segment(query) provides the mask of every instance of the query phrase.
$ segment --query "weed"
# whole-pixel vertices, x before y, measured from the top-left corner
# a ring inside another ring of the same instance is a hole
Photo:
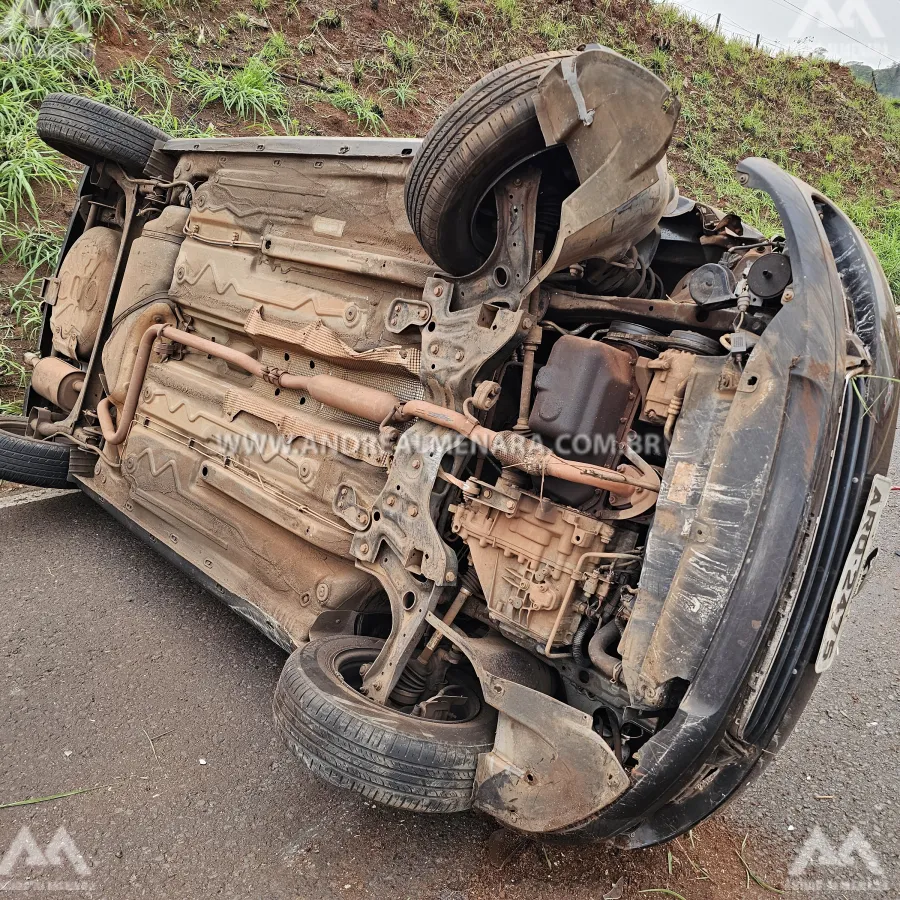
[[[411,72],[418,56],[418,51],[414,42],[410,39],[401,39],[392,32],[388,31],[382,34],[382,43],[395,67],[402,73],[407,73]]]
[[[22,209],[26,209],[37,222],[40,215],[33,185],[39,183],[58,189],[72,186],[73,178],[59,154],[49,148],[33,133],[21,133],[6,138],[0,145],[0,157],[5,157],[0,164],[0,216],[17,220]]]
[[[257,12],[264,15],[270,4],[270,0],[251,0],[252,5]]]
[[[643,60],[645,65],[652,71],[659,75],[665,75],[669,67],[669,57],[667,53],[659,47],[655,47]]]
[[[565,22],[554,18],[548,14],[543,14],[538,21],[538,33],[547,43],[548,49],[553,50],[565,49],[571,45],[574,28]]]
[[[0,328],[0,388],[15,388],[20,389],[24,388],[27,382],[27,370],[16,357],[8,343],[13,336],[11,327]]]
[[[227,74],[220,65],[213,72],[196,68],[189,64],[180,67],[179,75],[202,108],[216,102],[221,102],[225,109],[244,118],[267,120],[270,112],[281,114],[287,109],[287,101],[284,86],[268,62],[258,56],[252,56],[243,67]]]
[[[396,81],[381,92],[382,96],[386,97],[389,101],[402,108],[414,105],[417,101],[417,91],[413,86],[412,79]]]
[[[459,0],[438,0],[436,6],[438,14],[444,21],[454,24],[458,21],[460,10],[460,5]]]
[[[494,5],[496,9],[505,20],[509,27],[513,29],[518,29],[522,21],[522,11],[517,0],[494,0]]]
[[[41,274],[49,272],[54,267],[62,245],[64,230],[61,226],[53,224],[35,225],[19,225],[8,222],[0,222],[0,259],[5,263],[12,261],[22,268],[24,272],[18,283],[5,289],[11,311],[16,323],[29,338],[35,337],[43,320],[38,291]]]
[[[131,107],[136,105],[138,94],[142,94],[157,106],[168,104],[171,94],[170,86],[164,74],[156,65],[134,58],[130,58],[116,69],[113,74],[122,84],[123,97],[126,105]]]
[[[762,137],[766,132],[766,123],[762,117],[759,105],[756,105],[740,119],[740,127],[745,131],[755,137]]]
[[[312,28],[315,31],[323,27],[331,29],[336,29],[341,28],[343,23],[341,15],[334,9],[328,9],[316,18],[313,23]]]
[[[233,14],[228,21],[230,28],[251,31],[258,26],[257,20],[245,12],[240,11]]]
[[[21,225],[7,221],[0,223],[0,251],[4,263],[13,260],[26,272],[12,290],[18,292],[31,289],[41,271],[47,271],[53,268],[60,251],[64,234],[64,227],[52,223]]]
[[[77,14],[81,20],[91,31],[102,31],[107,24],[112,24],[117,32],[121,32],[115,20],[114,7],[105,0],[67,0],[69,9]]]
[[[290,47],[283,33],[276,31],[268,38],[261,51],[261,56],[270,61],[276,61],[291,55]]]
[[[355,120],[360,130],[369,131],[376,134],[385,128],[383,113],[380,107],[367,97],[361,94],[348,82],[339,80],[332,80],[327,83],[324,90],[311,92],[307,99],[313,102],[325,102],[346,113]]]

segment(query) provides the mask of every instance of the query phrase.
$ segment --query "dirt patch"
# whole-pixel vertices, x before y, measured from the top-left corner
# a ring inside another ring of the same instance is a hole
[[[738,857],[745,836],[733,833],[725,819],[716,819],[703,824],[691,833],[665,846],[641,851],[618,850],[602,844],[579,848],[563,849],[536,843],[500,829],[489,836],[485,852],[485,865],[480,873],[478,886],[466,894],[473,900],[490,900],[507,897],[558,898],[563,896],[579,900],[619,894],[622,898],[637,897],[643,892],[671,891],[693,900],[728,900],[747,896],[747,870]],[[742,853],[755,875],[778,887],[788,867],[776,847],[763,836],[749,836]]]

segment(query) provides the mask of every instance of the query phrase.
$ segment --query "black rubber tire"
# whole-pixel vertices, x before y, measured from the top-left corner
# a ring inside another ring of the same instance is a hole
[[[478,754],[492,749],[497,714],[483,702],[480,711],[468,722],[456,723],[418,719],[367,700],[337,675],[335,664],[341,654],[360,648],[379,650],[384,641],[360,636],[333,636],[312,642],[294,651],[283,669],[272,704],[276,727],[292,752],[317,776],[334,785],[356,791],[374,802],[410,811],[436,813],[461,812],[471,807]]]
[[[0,480],[37,487],[54,488],[64,488],[71,487],[68,481],[69,460],[71,448],[61,444],[25,437],[27,421],[24,417],[10,416],[0,416]]]
[[[473,241],[470,228],[477,205],[489,189],[504,173],[543,149],[545,145],[534,107],[533,95],[540,78],[555,61],[573,54],[567,52],[549,52],[514,61],[488,74],[469,89],[445,111],[426,136],[406,178],[405,193],[406,208],[411,227],[425,250],[439,266],[452,275],[465,275],[477,269],[487,256]]]
[[[170,139],[165,132],[133,116],[85,97],[55,92],[47,96],[41,105],[37,123],[37,134],[50,146],[77,161],[90,166],[102,158],[118,163],[126,173],[132,176],[139,176],[143,174],[156,141]]]

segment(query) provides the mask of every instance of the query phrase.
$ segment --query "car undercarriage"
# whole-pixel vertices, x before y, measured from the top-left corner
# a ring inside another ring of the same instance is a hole
[[[816,680],[833,659],[844,613],[871,557],[897,411],[898,324],[878,261],[836,205],[767,160],[750,159],[738,167],[742,183],[769,195],[784,232],[768,238],[739,218],[679,195],[664,157],[678,119],[678,101],[654,74],[602,47],[513,62],[476,85],[447,111],[424,141],[389,138],[216,138],[177,141],[150,135],[143,165],[51,127],[80,98],[51,98],[42,137],[87,164],[58,270],[44,285],[45,319],[17,448],[51,448],[41,470],[14,469],[0,442],[0,470],[27,483],[74,483],[290,654],[273,703],[277,728],[300,759],[324,779],[401,809],[450,813],[474,806],[512,828],[535,834],[614,838],[631,847],[658,843],[687,830],[728,799],[787,737]]]

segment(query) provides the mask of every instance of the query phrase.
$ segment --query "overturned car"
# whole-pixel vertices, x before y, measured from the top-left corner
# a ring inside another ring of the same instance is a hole
[[[425,813],[475,808],[524,833],[607,838],[638,848],[682,834],[728,799],[784,743],[820,674],[833,662],[847,607],[873,553],[897,411],[898,332],[892,299],[876,258],[846,216],[826,197],[764,159],[745,160],[739,178],[772,198],[784,234],[768,238],[739,219],[680,196],[665,165],[679,103],[656,76],[606,48],[517,60],[483,78],[450,107],[423,141],[386,138],[265,138],[174,140],[132,117],[77,96],[50,95],[40,112],[39,133],[48,143],[86,165],[58,270],[44,285],[45,318],[24,417],[0,421],[0,477],[35,485],[76,485],[289,653],[274,699],[275,725],[295,754],[318,776],[388,805]]]

